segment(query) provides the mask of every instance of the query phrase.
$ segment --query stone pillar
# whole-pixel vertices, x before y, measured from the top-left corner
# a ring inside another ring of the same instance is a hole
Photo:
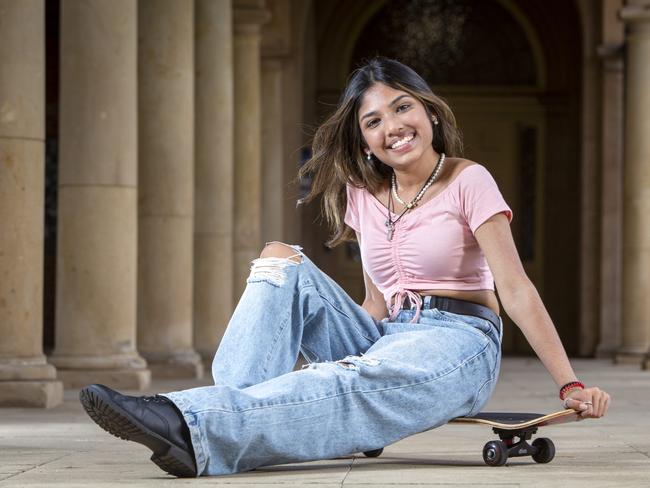
[[[232,15],[231,0],[197,0],[195,4],[196,39],[195,122],[195,170],[194,269],[194,346],[208,365],[212,359],[233,311],[233,188],[234,170],[233,147],[233,82]]]
[[[600,240],[601,244],[600,287],[600,340],[596,353],[597,357],[613,358],[620,344],[621,316],[623,206],[622,202],[623,180],[623,152],[624,98],[623,55],[624,27],[616,15],[622,4],[622,0],[607,0],[602,3],[602,43],[597,50],[601,60],[601,73],[602,81],[600,97],[601,115],[601,225]]]
[[[577,349],[580,356],[592,356],[597,346],[599,315],[599,284],[598,279],[600,271],[599,236],[599,224],[600,210],[599,201],[600,189],[598,184],[600,177],[598,155],[600,137],[598,121],[600,77],[600,61],[594,48],[600,35],[598,28],[598,12],[591,0],[578,0],[576,3],[580,13],[582,37],[582,56],[581,77],[582,81],[581,126],[581,167],[580,244],[579,283],[579,339]]]
[[[63,401],[63,385],[56,378],[56,369],[46,362],[42,347],[43,287],[43,240],[45,104],[44,0],[29,0],[18,2],[11,0],[0,0],[0,71],[0,227],[0,376],[0,406],[25,406],[52,407]]]
[[[265,58],[262,63],[262,147],[264,148],[262,160],[262,241],[284,240],[283,231],[285,189],[289,178],[285,178],[284,165],[283,108],[282,61],[277,58]]]
[[[154,376],[171,378],[200,377],[203,371],[202,362],[193,348],[192,315],[193,245],[193,149],[194,125],[193,0],[139,0],[138,5],[138,94],[139,216],[138,243],[138,349],[148,362]]]
[[[262,208],[261,123],[260,33],[261,27],[270,17],[263,0],[234,0],[234,46],[234,157],[235,161],[234,192],[234,298],[237,302],[245,287],[251,261],[258,257],[262,246],[261,231]]]
[[[51,358],[66,386],[75,387],[97,382],[120,388],[143,389],[150,384],[150,372],[136,348],[137,196],[137,139],[136,2],[132,0],[101,0],[82,2],[69,0],[61,3],[60,74],[60,119],[56,326],[54,353]]]
[[[626,40],[627,49],[625,143],[624,195],[623,282],[622,307],[622,342],[616,358],[618,362],[642,363],[650,345],[650,301],[647,297],[650,293],[650,191],[650,128],[650,36],[650,1],[630,1],[619,13],[627,27]]]
[[[300,185],[296,177],[308,138],[303,128],[306,120],[311,120],[306,114],[304,104],[305,90],[309,91],[309,78],[317,76],[308,63],[315,63],[311,50],[313,27],[313,5],[309,2],[286,0],[289,12],[287,16],[290,20],[285,30],[287,56],[282,59],[283,99],[292,101],[283,105],[284,167],[284,183],[283,238],[285,242],[303,244],[303,236],[301,223],[303,210],[295,204],[300,195]],[[271,15],[275,18],[275,10]]]

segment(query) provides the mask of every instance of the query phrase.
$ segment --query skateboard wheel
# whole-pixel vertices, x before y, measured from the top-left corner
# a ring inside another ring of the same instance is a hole
[[[486,443],[483,450],[483,458],[486,464],[490,466],[500,466],[504,465],[507,461],[508,457],[508,448],[506,444],[502,441],[491,441]]]
[[[369,450],[371,451],[365,451],[364,454],[367,457],[377,457],[381,455],[383,451],[383,448],[379,448],[381,449]]]
[[[383,446],[381,449],[374,449],[371,451],[364,451],[365,456],[368,457],[379,457],[384,450]]]
[[[548,463],[554,458],[555,454],[555,447],[553,443],[550,439],[546,438],[538,438],[533,441],[532,446],[537,447],[537,452],[532,455],[532,459],[538,463]]]

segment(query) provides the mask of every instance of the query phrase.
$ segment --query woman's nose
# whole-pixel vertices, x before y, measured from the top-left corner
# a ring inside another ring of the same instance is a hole
[[[388,135],[392,135],[400,133],[403,130],[404,126],[400,119],[395,116],[391,116],[386,119],[384,126]]]

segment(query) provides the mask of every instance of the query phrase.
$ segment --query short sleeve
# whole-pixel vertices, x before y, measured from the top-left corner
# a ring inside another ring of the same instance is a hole
[[[504,213],[511,223],[513,216],[512,211],[505,201],[493,177],[482,165],[477,164],[464,169],[459,176],[463,177],[460,187],[460,195],[462,210],[473,234],[478,227],[491,217],[499,213]]]
[[[350,184],[346,184],[347,200],[347,206],[345,215],[344,220],[345,223],[357,232],[360,232],[358,205],[357,197],[358,193],[354,187]]]

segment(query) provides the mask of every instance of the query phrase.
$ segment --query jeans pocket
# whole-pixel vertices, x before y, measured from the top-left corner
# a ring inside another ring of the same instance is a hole
[[[493,339],[491,334],[493,333],[494,325],[484,319],[469,315],[463,315],[445,311],[436,310],[439,316],[439,319],[450,323],[459,324],[472,330],[489,339]]]

